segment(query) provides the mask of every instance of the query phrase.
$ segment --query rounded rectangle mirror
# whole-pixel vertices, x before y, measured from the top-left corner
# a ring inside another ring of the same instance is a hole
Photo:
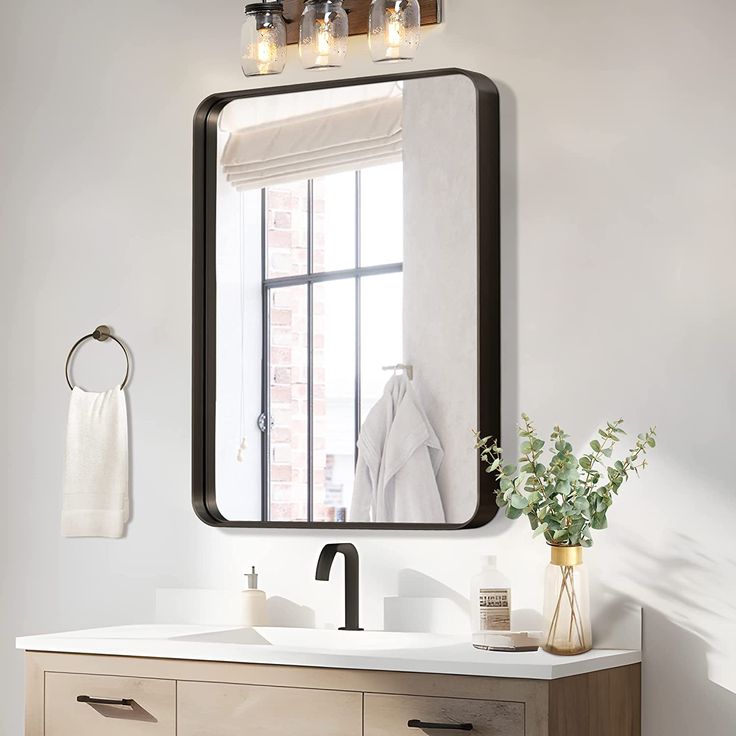
[[[193,477],[193,500],[196,513],[208,524],[228,526],[455,529],[485,524],[495,513],[490,477],[481,472],[471,430],[498,437],[500,426],[499,130],[497,90],[486,77],[456,69],[216,94],[203,101],[195,116],[194,184]]]

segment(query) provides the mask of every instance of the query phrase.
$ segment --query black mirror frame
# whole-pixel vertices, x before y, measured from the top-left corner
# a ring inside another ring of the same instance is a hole
[[[461,524],[434,524],[238,521],[226,519],[218,509],[215,490],[216,304],[216,275],[215,271],[216,221],[217,126],[220,113],[229,102],[240,99],[376,83],[454,75],[464,76],[474,84],[477,95],[478,214],[478,426],[484,434],[500,438],[501,429],[500,208],[500,157],[499,96],[497,86],[484,75],[460,69],[443,69],[401,74],[366,77],[220,93],[209,96],[197,108],[194,119],[193,162],[193,309],[192,332],[192,502],[196,515],[207,525],[234,528],[420,530],[455,530],[476,528],[486,524],[499,512],[492,493],[494,481],[478,459],[478,505],[471,519]]]

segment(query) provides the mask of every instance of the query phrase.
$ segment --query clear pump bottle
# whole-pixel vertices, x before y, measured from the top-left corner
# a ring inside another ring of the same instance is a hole
[[[482,560],[481,570],[473,577],[471,585],[471,616],[473,633],[507,632],[511,630],[511,583],[497,568],[497,561],[495,556],[484,556]]]

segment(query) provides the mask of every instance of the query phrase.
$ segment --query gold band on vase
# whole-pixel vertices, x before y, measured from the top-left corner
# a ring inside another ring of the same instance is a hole
[[[583,550],[581,546],[558,546],[550,545],[551,553],[551,564],[559,566],[568,567],[582,564],[583,560],[582,555]]]

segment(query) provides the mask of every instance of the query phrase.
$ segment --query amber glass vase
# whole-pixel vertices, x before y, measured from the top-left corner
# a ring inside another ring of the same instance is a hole
[[[589,583],[587,571],[583,563],[582,546],[554,546],[550,545],[551,560],[546,572],[545,580],[544,615],[546,626],[546,634],[543,646],[545,651],[559,655],[575,655],[589,651],[592,647]]]

